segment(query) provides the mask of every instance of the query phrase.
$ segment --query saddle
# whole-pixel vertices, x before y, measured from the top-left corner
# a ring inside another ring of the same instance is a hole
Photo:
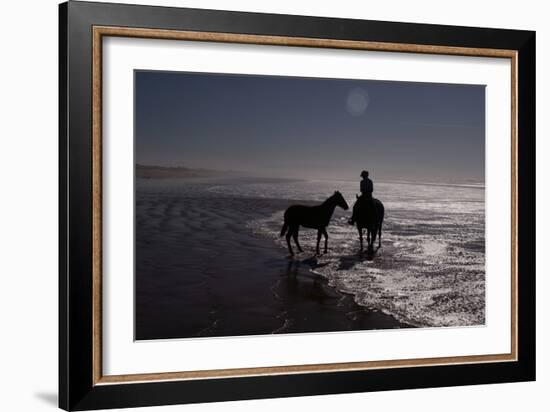
[[[363,211],[367,212],[372,209],[374,202],[374,198],[371,196],[364,195],[360,196],[357,196],[356,204],[357,206],[357,210],[359,211]]]

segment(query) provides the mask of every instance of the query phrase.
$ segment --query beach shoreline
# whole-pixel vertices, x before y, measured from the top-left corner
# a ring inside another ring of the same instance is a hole
[[[200,337],[233,336],[385,329],[410,327],[390,315],[358,305],[351,294],[344,293],[329,285],[329,280],[315,272],[316,257],[307,252],[297,259],[288,259],[286,251],[273,243],[271,239],[253,232],[245,223],[252,218],[261,218],[283,210],[293,201],[274,199],[232,199],[222,196],[202,197],[182,196],[175,194],[160,197],[137,191],[136,280],[136,340]],[[222,206],[231,201],[231,211]],[[305,251],[311,251],[313,245],[304,245]]]

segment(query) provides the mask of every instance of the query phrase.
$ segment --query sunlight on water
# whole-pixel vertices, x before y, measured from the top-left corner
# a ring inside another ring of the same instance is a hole
[[[382,235],[382,245],[371,262],[358,252],[359,244],[357,230],[346,223],[349,214],[337,209],[329,228],[329,253],[318,257],[312,270],[328,279],[330,284],[343,292],[352,294],[358,304],[390,314],[402,321],[417,326],[464,326],[485,324],[484,190],[477,188],[381,183],[375,186],[375,196],[385,203],[386,215]],[[262,184],[231,188],[243,196],[259,196],[266,195],[292,199],[310,199],[321,200],[330,195],[332,189],[340,189],[345,195],[349,204],[353,203],[355,185],[344,182],[296,182],[269,188]],[[250,223],[251,230],[271,238],[281,248],[286,249],[285,239],[278,236],[283,219],[283,210],[267,218]],[[301,229],[300,234],[301,245],[307,249],[303,255],[311,255],[316,241],[316,230]]]

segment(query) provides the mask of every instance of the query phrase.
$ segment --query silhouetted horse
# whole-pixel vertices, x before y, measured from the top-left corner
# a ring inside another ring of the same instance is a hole
[[[370,199],[363,199],[362,204],[359,205],[356,215],[356,225],[359,233],[360,241],[360,250],[363,251],[363,229],[367,228],[367,237],[368,251],[372,252],[374,243],[378,232],[379,242],[378,248],[381,248],[381,230],[384,217],[384,205],[377,199],[374,198]]]
[[[308,228],[318,229],[317,238],[316,253],[319,254],[319,245],[322,234],[325,238],[325,243],[324,252],[327,253],[328,235],[326,229],[337,205],[345,210],[349,209],[348,205],[340,192],[336,191],[335,193],[320,205],[312,206],[295,205],[288,207],[284,214],[284,223],[279,236],[286,236],[287,243],[290,254],[294,256],[290,241],[292,236],[300,253],[303,251],[298,241],[298,235],[300,226]]]

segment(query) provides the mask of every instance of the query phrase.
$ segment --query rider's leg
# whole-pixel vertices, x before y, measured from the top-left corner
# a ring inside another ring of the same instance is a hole
[[[356,220],[356,215],[359,205],[361,198],[362,197],[358,197],[353,207],[353,210],[351,219],[347,220],[350,225],[354,225]]]

